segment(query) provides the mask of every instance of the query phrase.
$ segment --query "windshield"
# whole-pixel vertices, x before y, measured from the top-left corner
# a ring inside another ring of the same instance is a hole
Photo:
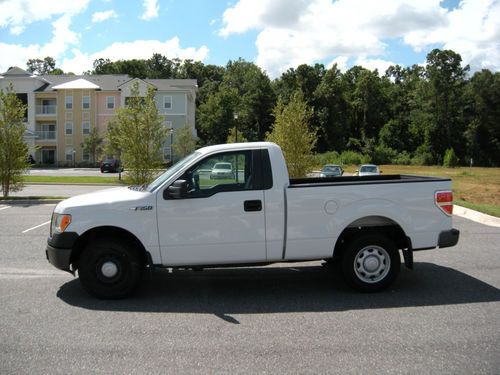
[[[375,166],[365,166],[361,167],[361,172],[368,172],[373,173],[377,172],[377,167]]]
[[[339,172],[340,170],[340,168],[336,166],[325,166],[323,169],[324,172]]]
[[[232,165],[229,163],[216,163],[213,169],[232,170]]]
[[[172,166],[168,169],[151,183],[147,186],[146,191],[152,192],[162,185],[163,183],[189,163],[201,154],[198,152],[194,152],[179,161]]]

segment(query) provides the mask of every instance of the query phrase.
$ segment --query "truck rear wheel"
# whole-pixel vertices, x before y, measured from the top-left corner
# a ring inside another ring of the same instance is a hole
[[[124,297],[130,293],[138,284],[141,278],[143,268],[143,263],[138,253],[128,245],[117,240],[105,239],[99,239],[87,245],[80,258],[78,272],[80,281],[84,289],[94,296],[101,298],[114,299]]]
[[[347,247],[342,260],[342,271],[345,279],[353,288],[365,292],[374,292],[383,290],[393,283],[398,276],[401,262],[399,252],[393,241],[386,237],[374,235],[366,235],[352,241]]]

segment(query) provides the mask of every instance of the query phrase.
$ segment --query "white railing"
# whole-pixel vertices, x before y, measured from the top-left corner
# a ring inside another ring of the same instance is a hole
[[[57,106],[55,105],[36,105],[36,114],[39,115],[55,115],[57,112]]]
[[[35,131],[35,133],[37,137],[36,139],[39,140],[56,140],[56,131]]]

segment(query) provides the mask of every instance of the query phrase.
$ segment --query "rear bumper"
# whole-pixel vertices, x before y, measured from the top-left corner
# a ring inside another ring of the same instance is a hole
[[[450,230],[441,232],[439,236],[438,244],[439,248],[450,247],[454,246],[458,243],[460,231],[456,229],[452,229]]]

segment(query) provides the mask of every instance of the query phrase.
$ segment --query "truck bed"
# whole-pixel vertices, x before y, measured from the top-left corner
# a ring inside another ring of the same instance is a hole
[[[405,183],[412,183],[444,181],[450,181],[450,179],[446,178],[410,175],[393,174],[395,175],[354,176],[326,177],[314,177],[290,179],[290,188],[305,187],[340,185],[373,184]]]

